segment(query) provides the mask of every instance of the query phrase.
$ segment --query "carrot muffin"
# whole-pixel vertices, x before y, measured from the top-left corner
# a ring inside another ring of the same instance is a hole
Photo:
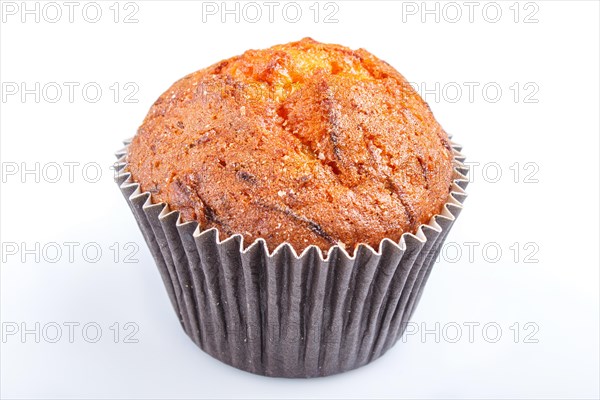
[[[468,180],[459,147],[451,143],[423,100],[394,68],[365,51],[304,39],[298,42],[247,52],[186,76],[175,84],[154,103],[133,141],[120,152],[115,178],[130,207],[157,266],[176,314],[187,335],[204,351],[224,363],[256,374],[281,377],[327,376],[360,367],[381,356],[399,340],[411,318],[449,230],[460,213]]]

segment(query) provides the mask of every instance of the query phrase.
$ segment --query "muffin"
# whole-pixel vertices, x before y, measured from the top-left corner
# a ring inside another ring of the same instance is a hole
[[[385,352],[400,337],[418,299],[442,243],[465,198],[464,161],[423,100],[400,73],[365,50],[351,50],[342,46],[307,39],[262,50],[251,50],[191,74],[178,81],[154,103],[133,140],[120,154],[118,180],[156,261],[174,307],[187,334],[207,353],[237,368],[269,376],[304,377],[329,375],[362,366]]]

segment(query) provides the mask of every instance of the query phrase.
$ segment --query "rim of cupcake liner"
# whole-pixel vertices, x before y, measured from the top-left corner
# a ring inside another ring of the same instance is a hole
[[[407,242],[411,241],[423,244],[427,242],[425,231],[430,230],[440,234],[443,229],[438,222],[441,218],[451,223],[456,220],[457,216],[463,208],[463,203],[467,196],[465,189],[468,183],[467,176],[469,169],[463,162],[466,158],[461,152],[462,146],[450,140],[450,144],[453,152],[453,178],[447,202],[443,206],[441,213],[433,215],[428,223],[420,224],[415,233],[409,232],[404,232],[398,242],[388,238],[381,239],[377,250],[365,242],[354,245],[353,254],[349,254],[345,247],[338,244],[331,246],[326,252],[325,257],[322,249],[314,244],[308,246],[299,254],[290,242],[283,242],[270,252],[266,242],[263,238],[257,238],[248,246],[244,248],[244,236],[238,233],[231,235],[220,241],[219,230],[214,227],[203,230],[197,221],[190,221],[182,222],[180,212],[176,210],[171,210],[166,202],[153,203],[151,193],[147,191],[141,192],[140,184],[134,181],[130,172],[126,171],[127,163],[126,158],[132,139],[123,140],[125,147],[115,153],[117,160],[114,166],[115,172],[115,180],[118,184],[120,189],[128,189],[132,192],[128,197],[129,202],[145,196],[147,197],[142,207],[145,212],[148,208],[163,207],[158,214],[159,221],[176,216],[176,228],[196,225],[192,237],[197,240],[205,236],[213,235],[218,245],[225,245],[231,241],[239,241],[239,250],[241,255],[253,251],[256,246],[261,247],[266,257],[273,258],[286,249],[297,260],[316,252],[321,262],[329,262],[333,255],[341,256],[353,262],[359,254],[366,251],[375,256],[382,256],[384,246],[389,245],[403,252],[407,249]]]

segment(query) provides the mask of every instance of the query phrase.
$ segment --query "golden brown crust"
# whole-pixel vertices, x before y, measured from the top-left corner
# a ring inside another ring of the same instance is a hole
[[[174,210],[179,210],[184,221],[198,220],[202,228],[218,227],[222,239],[236,233],[243,235],[246,246],[258,238],[264,238],[271,250],[283,242],[290,242],[298,252],[313,244],[325,250],[341,241],[350,252],[360,242],[376,248],[384,237],[397,241],[404,232],[412,232],[440,211],[448,197],[452,174],[452,154],[447,135],[435,120],[428,106],[396,70],[363,49],[353,51],[345,47],[304,40],[261,50],[252,50],[189,75],[178,81],[154,103],[133,141],[128,154],[128,169],[143,191],[151,191],[154,202],[165,202]]]

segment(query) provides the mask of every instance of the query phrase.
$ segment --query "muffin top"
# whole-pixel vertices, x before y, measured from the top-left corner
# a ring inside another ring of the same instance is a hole
[[[326,251],[337,243],[352,253],[356,245],[364,243],[376,249],[383,238],[398,241],[404,232],[413,232],[440,210],[448,199],[453,172],[453,156],[447,135],[434,118],[428,106],[401,74],[389,65],[363,49],[354,51],[339,45],[325,44],[306,38],[300,41],[260,50],[251,50],[186,76],[177,82],[154,103],[129,147],[127,168],[142,190],[150,192],[154,202],[164,202],[181,213],[182,221],[197,221],[203,229],[217,227],[221,241],[232,234],[242,234],[245,246],[262,237],[270,250],[288,241],[298,253],[312,244]]]

